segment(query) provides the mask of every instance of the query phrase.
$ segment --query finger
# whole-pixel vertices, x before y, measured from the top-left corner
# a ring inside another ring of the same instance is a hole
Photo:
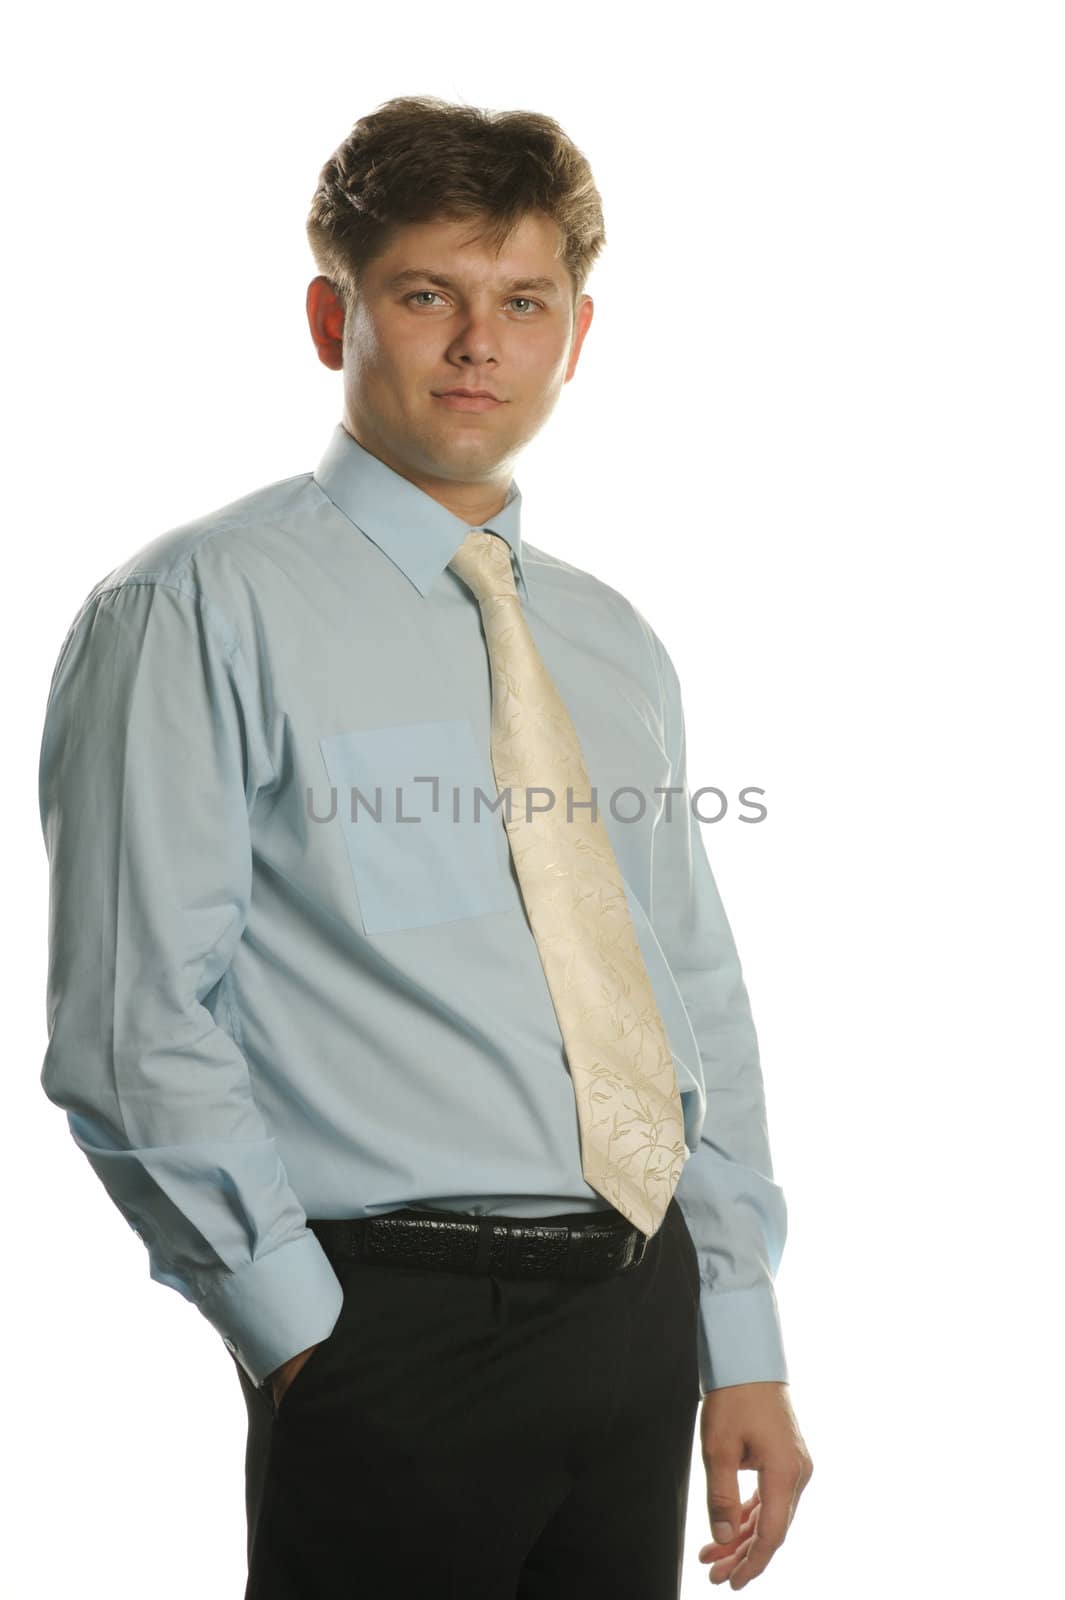
[[[740,1528],[750,1523],[752,1517],[756,1517],[760,1506],[760,1496],[757,1487],[751,1497],[740,1506],[739,1515]]]
[[[761,1496],[756,1489],[751,1498],[744,1502],[739,1510],[739,1517],[740,1523],[747,1522],[748,1518],[761,1506]]]
[[[712,1541],[699,1549],[699,1557],[701,1561],[713,1560],[716,1556],[732,1552],[737,1544],[748,1537],[756,1529],[759,1507],[756,1497],[743,1505],[739,1529],[732,1541],[720,1543]]]
[[[727,1545],[734,1540],[739,1530],[742,1510],[739,1492],[738,1473],[738,1456],[724,1457],[719,1451],[710,1458],[707,1469],[708,1505],[713,1540]]]
[[[734,1587],[739,1588],[763,1571],[776,1551],[783,1542],[790,1522],[794,1504],[795,1477],[790,1470],[775,1468],[759,1469],[759,1481],[762,1492],[762,1500],[757,1527],[753,1541],[744,1559],[740,1580]]]
[[[712,1584],[719,1584],[729,1579],[738,1566],[746,1558],[752,1540],[748,1539],[731,1555],[718,1561],[710,1568],[709,1579]]]

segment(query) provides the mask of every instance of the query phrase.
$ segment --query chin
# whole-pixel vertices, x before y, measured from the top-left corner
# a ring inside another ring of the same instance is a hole
[[[438,454],[464,460],[473,457],[487,459],[496,457],[501,453],[499,439],[481,435],[471,428],[457,432],[449,429],[439,430],[433,429],[426,439]]]

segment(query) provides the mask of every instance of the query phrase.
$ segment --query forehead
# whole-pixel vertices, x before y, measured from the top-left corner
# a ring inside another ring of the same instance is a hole
[[[373,263],[372,272],[380,283],[391,287],[417,278],[446,277],[456,282],[481,283],[509,287],[535,285],[545,292],[563,292],[569,289],[569,272],[560,254],[561,235],[558,224],[540,212],[523,215],[498,255],[490,238],[473,238],[485,224],[474,218],[444,218],[396,226],[386,249]]]

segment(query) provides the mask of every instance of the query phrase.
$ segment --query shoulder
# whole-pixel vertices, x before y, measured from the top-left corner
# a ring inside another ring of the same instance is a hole
[[[303,473],[261,487],[184,523],[160,532],[135,550],[94,585],[93,595],[132,584],[158,583],[196,593],[227,567],[251,563],[265,552],[279,528],[306,506],[315,506],[321,499],[311,473]]]
[[[535,578],[539,589],[546,597],[556,595],[579,606],[586,615],[609,619],[628,632],[635,647],[650,650],[661,648],[661,641],[642,612],[624,593],[592,573],[523,541],[522,552],[524,565]]]
[[[660,684],[665,688],[675,682],[675,670],[664,642],[643,611],[624,593],[595,575],[556,556],[523,542],[523,562],[535,577],[539,590],[548,595],[555,594],[577,606],[593,625],[599,619],[608,621],[622,631],[636,659],[643,658],[650,666]]]
[[[290,540],[308,516],[320,515],[326,503],[310,471],[270,483],[151,537],[97,581],[81,603],[67,636],[98,614],[101,606],[158,612],[158,604],[165,596],[177,610],[196,615],[227,650],[232,650],[249,631],[256,574],[272,560],[280,541]]]

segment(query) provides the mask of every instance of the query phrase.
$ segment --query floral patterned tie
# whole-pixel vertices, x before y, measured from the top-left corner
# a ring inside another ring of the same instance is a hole
[[[489,655],[492,687],[491,759],[499,792],[512,791],[502,807],[516,873],[560,1027],[576,1098],[583,1172],[590,1186],[647,1235],[660,1227],[687,1157],[681,1102],[671,1050],[639,945],[618,863],[601,817],[592,820],[590,783],[574,724],[535,644],[517,594],[508,543],[490,531],[471,530],[449,565],[479,601]],[[528,788],[547,789],[552,808],[530,812]]]

